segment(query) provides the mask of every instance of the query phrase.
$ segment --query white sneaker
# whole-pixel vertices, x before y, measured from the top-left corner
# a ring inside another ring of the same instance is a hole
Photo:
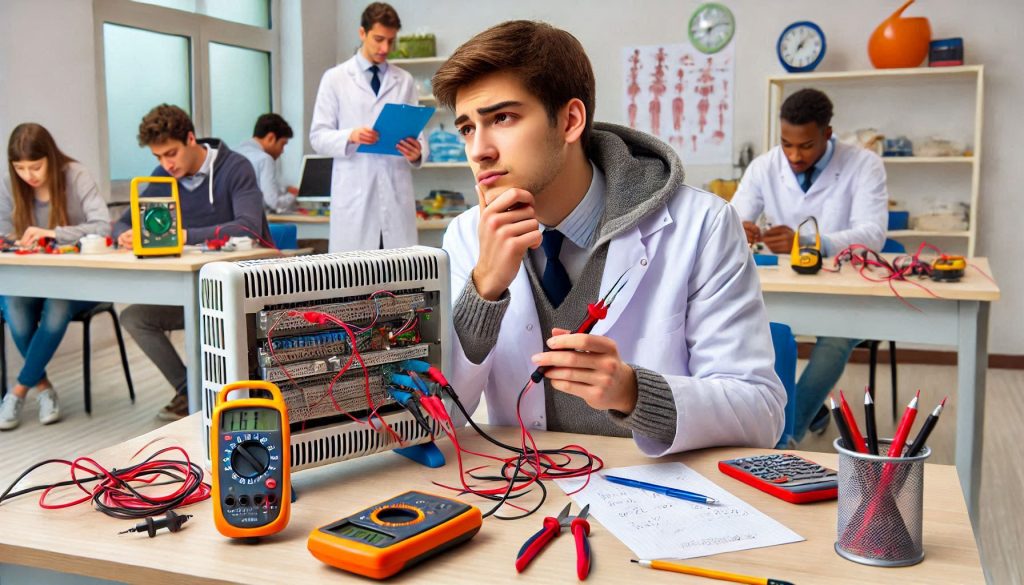
[[[39,408],[39,419],[40,423],[45,425],[54,423],[60,420],[61,414],[57,394],[52,387],[38,391],[37,399]]]
[[[8,430],[16,428],[20,423],[20,417],[24,404],[24,399],[16,396],[13,392],[9,391],[5,396],[0,404],[0,430]]]

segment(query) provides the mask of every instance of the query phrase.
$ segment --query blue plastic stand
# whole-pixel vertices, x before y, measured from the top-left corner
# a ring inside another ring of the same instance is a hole
[[[445,465],[445,458],[443,454],[433,441],[428,443],[394,449],[395,452],[413,461],[430,468],[437,468]]]

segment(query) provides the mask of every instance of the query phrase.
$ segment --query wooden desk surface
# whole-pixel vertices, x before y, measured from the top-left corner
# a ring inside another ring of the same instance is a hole
[[[267,216],[269,222],[274,223],[320,224],[328,224],[330,219],[329,216],[319,215],[291,214],[273,214]],[[416,221],[417,229],[427,230],[436,229],[445,229],[454,218],[450,217],[440,218],[424,219],[417,217]]]
[[[203,252],[196,248],[186,247],[180,257],[171,256],[138,258],[125,249],[103,254],[36,254],[20,255],[9,253],[0,254],[0,270],[5,266],[69,267],[86,268],[97,268],[119,270],[153,270],[175,272],[197,272],[204,264],[216,261],[235,261],[274,257],[279,255],[279,251],[263,248],[257,248],[246,251],[222,252]]]
[[[297,473],[292,480],[298,495],[288,528],[256,545],[231,541],[216,533],[209,500],[181,510],[195,516],[177,533],[162,531],[153,539],[135,533],[117,535],[135,522],[110,518],[85,506],[47,512],[37,506],[37,496],[27,495],[0,505],[0,561],[135,583],[158,582],[223,583],[336,583],[349,575],[318,562],[306,550],[307,534],[313,529],[409,489],[445,493],[430,481],[454,483],[457,468],[449,441],[439,443],[450,462],[440,469],[427,469],[389,452]],[[854,584],[896,582],[903,584],[984,583],[980,560],[953,466],[926,465],[924,513],[925,560],[917,566],[895,569],[872,568],[841,559],[833,550],[837,517],[835,501],[798,506],[784,502],[721,474],[715,464],[721,459],[767,451],[733,448],[694,452],[657,460],[683,462],[806,538],[804,542],[719,555],[686,561],[698,566],[788,580],[798,584]],[[540,528],[544,515],[556,515],[568,498],[552,483],[543,510],[527,519],[512,521],[487,520],[472,541],[399,575],[388,582],[457,583],[575,583],[575,548],[567,534],[556,539],[522,575],[515,574],[514,556],[524,541]],[[594,520],[590,540],[594,558],[589,583],[715,583],[699,578],[641,568],[629,562],[632,553]],[[128,465],[131,454],[157,437],[166,438],[144,451],[144,456],[172,443],[185,446],[193,460],[201,460],[197,414],[122,444],[98,452],[93,458],[109,467]],[[655,462],[641,455],[631,440],[550,433],[534,433],[540,447],[558,447],[578,441],[602,457],[609,468]],[[495,449],[469,430],[459,432],[467,448],[491,452]],[[65,470],[50,469],[30,477],[31,484],[68,478]],[[517,442],[518,429],[490,427],[492,433],[508,442]],[[835,468],[835,454],[807,453],[808,457]],[[21,470],[4,470],[4,475],[15,475]],[[39,459],[47,455],[40,445]]]
[[[779,267],[758,267],[763,292],[806,293],[894,297],[893,292],[885,282],[872,282],[861,276],[857,270],[845,264],[838,273],[822,271],[815,275],[801,275],[792,270],[788,263],[788,256],[780,256]],[[943,299],[981,301],[997,301],[1000,297],[1000,290],[997,284],[984,276],[980,271],[995,279],[987,258],[977,257],[968,259],[969,265],[962,280],[955,283],[941,283],[926,279],[918,282]],[[893,282],[894,287],[904,298],[933,298],[928,292],[909,282]],[[830,266],[832,259],[826,259],[826,266]]]

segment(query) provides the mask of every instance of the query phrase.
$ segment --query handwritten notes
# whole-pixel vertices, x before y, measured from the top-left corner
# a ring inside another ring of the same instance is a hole
[[[698,504],[631,487],[611,483],[596,475],[592,476],[587,488],[572,496],[579,506],[590,505],[590,514],[642,559],[676,558],[681,559],[802,541],[802,537],[744,502],[680,462],[607,469],[609,474],[699,493],[717,499],[718,503],[711,505]],[[583,485],[583,479],[557,479],[558,486],[568,493]]]

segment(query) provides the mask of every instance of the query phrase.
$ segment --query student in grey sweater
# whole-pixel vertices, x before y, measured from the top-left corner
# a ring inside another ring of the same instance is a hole
[[[593,123],[595,85],[592,67],[580,43],[569,33],[539,22],[511,21],[482,32],[454,52],[433,78],[432,86],[440,104],[453,109],[478,186],[481,205],[460,215],[447,229],[443,245],[451,261],[455,341],[449,379],[470,413],[484,392],[492,424],[524,424],[527,428],[630,437],[645,454],[653,456],[712,446],[737,445],[774,446],[782,431],[786,394],[774,370],[772,343],[758,279],[736,212],[722,199],[685,185],[681,160],[667,144],[649,135],[619,126]],[[593,304],[624,274],[625,285],[592,333],[571,333]],[[517,400],[521,389],[535,367],[546,366],[544,384]]]
[[[140,123],[138,139],[140,146],[149,148],[160,164],[153,172],[154,176],[174,177],[178,182],[183,233],[187,244],[203,244],[207,239],[229,236],[247,236],[266,245],[272,241],[263,208],[263,196],[257,184],[252,165],[241,155],[231,150],[219,139],[196,140],[194,126],[188,114],[176,106],[163,104],[152,109]],[[122,312],[121,323],[131,334],[142,350],[155,364],[175,390],[174,398],[156,415],[163,420],[175,420],[188,414],[188,407],[185,366],[167,336],[168,331],[184,329],[184,308],[156,305],[131,305]],[[131,249],[134,237],[129,209],[115,224],[113,231],[120,247]],[[152,183],[145,192],[161,194],[170,186]]]
[[[42,237],[54,238],[59,244],[71,244],[88,234],[107,236],[111,229],[106,204],[85,167],[61,151],[48,131],[40,124],[26,123],[15,127],[8,144],[8,175],[0,184],[0,235],[15,244],[25,248],[34,247]],[[56,422],[61,418],[57,394],[47,376],[45,369],[60,343],[72,317],[96,303],[58,299],[0,296],[0,307],[24,362],[14,385],[0,404],[0,431],[18,427],[25,399],[30,389],[36,389],[40,423],[47,424]]]

